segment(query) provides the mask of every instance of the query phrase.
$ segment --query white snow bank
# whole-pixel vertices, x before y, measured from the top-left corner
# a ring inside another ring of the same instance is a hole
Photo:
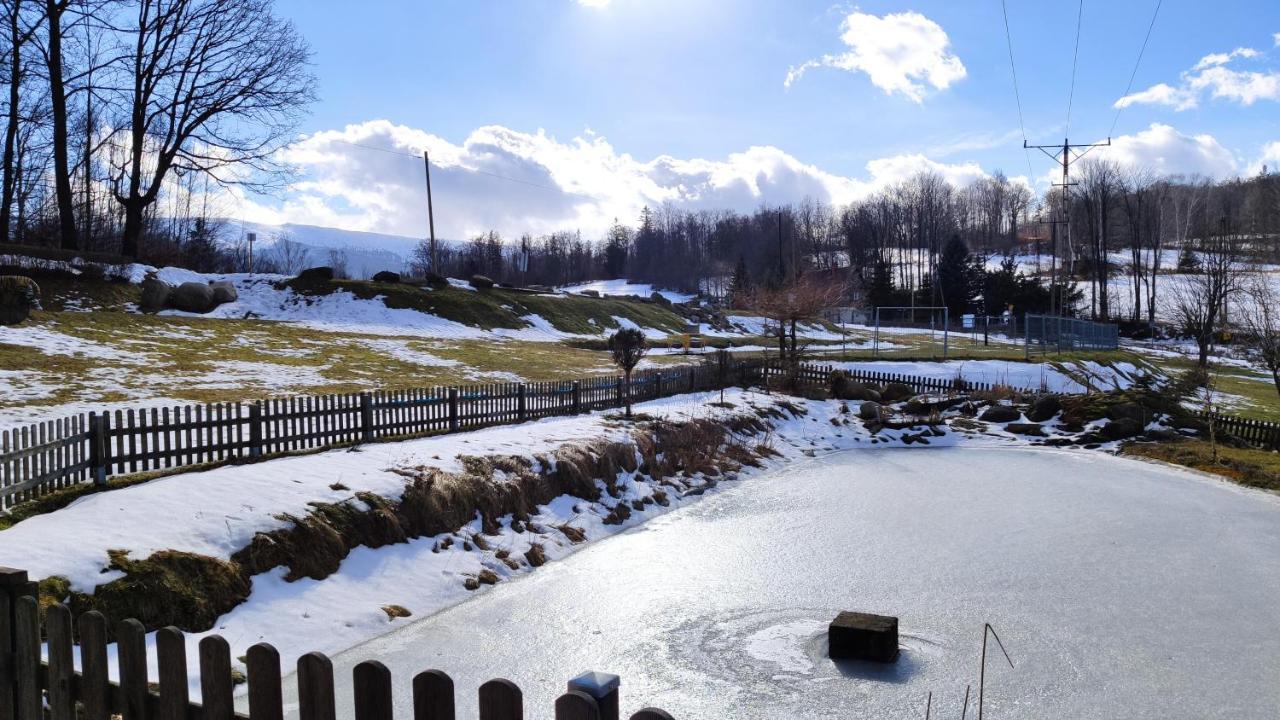
[[[685,303],[694,299],[694,295],[670,290],[656,289],[650,284],[638,283],[632,283],[624,279],[611,279],[594,281],[565,286],[559,289],[569,293],[581,293],[585,291],[594,291],[603,296],[636,296],[649,298],[655,291],[673,303]]]
[[[1043,390],[1062,393],[1080,393],[1101,389],[1121,389],[1129,387],[1140,373],[1131,363],[1117,363],[1111,367],[1092,361],[1068,364],[1069,373],[1051,363],[1027,363],[992,360],[958,360],[942,362],[913,362],[879,361],[840,362],[831,364],[839,369],[907,375],[942,380],[952,380],[960,376],[968,381],[1002,385],[1025,390]]]

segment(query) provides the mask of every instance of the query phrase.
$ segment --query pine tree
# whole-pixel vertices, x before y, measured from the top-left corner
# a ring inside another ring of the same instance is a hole
[[[952,316],[957,316],[973,312],[977,305],[976,301],[981,292],[979,269],[964,242],[957,236],[953,236],[945,245],[937,266],[936,281],[944,305],[949,309]]]
[[[878,259],[872,267],[872,275],[867,294],[869,304],[873,307],[891,306],[897,304],[892,269],[890,263]]]
[[[741,254],[732,276],[728,293],[728,302],[733,307],[746,307],[745,303],[749,302],[753,289],[752,281],[744,258]]]
[[[630,250],[631,238],[630,230],[615,220],[614,224],[611,229],[604,250],[604,267],[606,275],[610,278],[622,278],[627,276],[627,261]]]

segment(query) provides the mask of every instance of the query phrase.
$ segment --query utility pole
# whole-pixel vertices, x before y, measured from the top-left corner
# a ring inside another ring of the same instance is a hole
[[[253,249],[256,238],[256,233],[251,232],[247,233],[248,253],[248,271],[251,276],[254,271],[254,258]]]
[[[1066,137],[1061,145],[1029,145],[1024,138],[1024,149],[1037,149],[1061,165],[1062,171],[1062,183],[1053,185],[1062,188],[1061,209],[1061,219],[1052,222],[1066,226],[1066,236],[1069,264],[1067,271],[1067,280],[1072,277],[1074,269],[1074,253],[1069,218],[1069,188],[1077,183],[1069,182],[1069,169],[1071,164],[1081,159],[1095,147],[1108,147],[1112,144],[1109,136],[1105,143],[1073,144]],[[1055,232],[1054,241],[1053,274],[1051,302],[1051,316],[1061,313],[1061,288],[1057,288],[1057,240]],[[1076,149],[1083,149],[1083,151],[1072,155]],[[1050,153],[1050,148],[1056,152]]]
[[[430,164],[428,152],[423,150],[428,206],[429,230],[431,261],[431,272],[439,274],[440,273],[438,261],[437,248],[437,244],[434,229],[432,194],[430,175]]]

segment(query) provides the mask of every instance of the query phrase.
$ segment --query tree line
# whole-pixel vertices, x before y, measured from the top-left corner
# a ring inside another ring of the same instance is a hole
[[[277,151],[292,140],[297,123],[316,93],[308,45],[291,23],[274,15],[271,0],[0,0],[2,78],[7,85],[3,149],[0,153],[0,241],[107,252],[162,263],[183,257],[183,245],[208,233],[212,212],[205,204],[210,191],[222,187],[270,188],[287,181],[287,168],[279,164]]]

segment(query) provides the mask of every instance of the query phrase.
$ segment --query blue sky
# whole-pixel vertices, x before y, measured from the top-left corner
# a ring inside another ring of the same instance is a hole
[[[861,197],[918,169],[935,169],[960,184],[987,171],[1028,176],[999,0],[864,2],[855,6],[796,0],[554,0],[364,1],[357,13],[350,2],[280,0],[277,11],[293,20],[313,46],[321,97],[301,130],[309,136],[292,153],[305,179],[282,199],[247,200],[252,218],[421,235],[421,165],[409,157],[355,147],[348,142],[412,154],[427,146],[437,158],[443,234],[459,236],[494,227],[507,234],[572,227],[595,233],[615,215],[629,221],[644,203],[740,209],[812,196],[835,203]],[[1280,2],[1165,0],[1114,135],[1125,138],[1111,154],[1117,161],[1151,166],[1160,171],[1222,175],[1253,171],[1263,161],[1280,166]],[[1085,0],[1070,133],[1075,141],[1100,140],[1109,133],[1155,5],[1154,0]],[[1027,137],[1033,142],[1060,142],[1065,129],[1078,6],[1070,1],[1007,0]],[[1031,182],[1050,172],[1047,157],[1031,155]]]

